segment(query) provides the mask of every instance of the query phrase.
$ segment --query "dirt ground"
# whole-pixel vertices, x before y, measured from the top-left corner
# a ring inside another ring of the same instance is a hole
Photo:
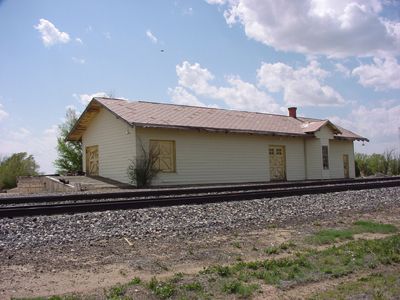
[[[67,293],[75,293],[95,295],[104,295],[104,289],[119,283],[124,283],[137,276],[144,280],[148,280],[154,276],[161,278],[169,277],[178,272],[193,274],[213,264],[233,264],[239,259],[246,261],[280,257],[278,253],[270,255],[258,250],[290,241],[300,244],[304,242],[304,237],[322,228],[333,227],[339,228],[349,226],[356,220],[372,220],[395,225],[400,229],[400,207],[363,214],[354,214],[339,217],[333,220],[321,220],[306,224],[289,224],[285,226],[274,226],[256,231],[244,228],[240,231],[228,233],[224,235],[200,236],[191,240],[180,239],[162,240],[151,242],[144,240],[136,240],[132,237],[104,240],[92,244],[83,248],[81,241],[68,245],[51,245],[41,248],[27,248],[11,252],[6,250],[0,251],[0,299],[8,299],[12,297],[26,297],[59,295]],[[319,282],[295,287],[285,291],[268,286],[264,290],[256,299],[276,298],[291,299],[301,299],[315,291],[333,286],[350,278],[342,278],[325,282]],[[365,234],[357,238],[379,238],[379,235]],[[361,274],[350,275],[356,277]]]

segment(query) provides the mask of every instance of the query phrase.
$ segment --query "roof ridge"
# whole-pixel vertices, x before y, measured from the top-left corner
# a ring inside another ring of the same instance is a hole
[[[124,101],[129,103],[130,101],[126,99],[115,98],[105,97],[99,97],[95,96],[97,97],[93,97],[93,99],[97,99],[110,100]]]
[[[251,111],[234,109],[224,108],[217,108],[213,107],[199,106],[183,104],[167,103],[163,102],[159,102],[140,100],[136,100],[138,101],[132,101],[130,102],[148,103],[155,104],[166,105],[182,107],[187,107],[199,109],[220,110],[222,110],[232,112],[255,114],[267,115],[283,117],[290,118],[300,121],[298,118],[293,118],[287,115],[270,113]]]

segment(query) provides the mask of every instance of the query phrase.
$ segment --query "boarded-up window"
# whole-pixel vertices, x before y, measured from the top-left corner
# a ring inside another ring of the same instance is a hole
[[[175,172],[175,141],[163,140],[150,140],[150,146],[151,152],[155,154],[156,158],[154,163],[154,167],[158,170],[165,172]]]
[[[323,169],[327,170],[328,168],[329,170],[329,161],[328,150],[328,146],[322,146],[322,153]]]

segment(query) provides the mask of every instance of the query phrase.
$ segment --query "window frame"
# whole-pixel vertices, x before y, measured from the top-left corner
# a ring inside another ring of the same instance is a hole
[[[172,160],[172,168],[171,170],[167,170],[157,169],[159,172],[166,173],[176,173],[176,144],[175,140],[166,140],[154,139],[150,139],[149,142],[149,152],[152,144],[153,143],[158,143],[158,145],[163,142],[167,142],[172,144],[172,152],[171,156]],[[160,162],[159,165],[160,166],[161,166]],[[157,159],[160,160],[160,158]]]
[[[329,146],[325,145],[322,145],[322,162],[323,170],[329,170]]]

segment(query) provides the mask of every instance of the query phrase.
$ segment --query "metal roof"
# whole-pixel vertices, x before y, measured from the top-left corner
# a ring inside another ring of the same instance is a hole
[[[68,136],[68,140],[80,140],[85,129],[92,118],[94,112],[98,111],[100,107],[104,107],[118,117],[122,119],[131,125],[142,127],[193,129],[199,129],[213,131],[238,132],[269,135],[308,136],[325,125],[329,125],[333,129],[335,136],[346,139],[357,140],[367,140],[367,139],[333,124],[327,120],[323,120],[300,118],[293,118],[288,116],[271,114],[202,107],[140,101],[131,102],[124,100],[108,98],[95,97],[89,104]]]

